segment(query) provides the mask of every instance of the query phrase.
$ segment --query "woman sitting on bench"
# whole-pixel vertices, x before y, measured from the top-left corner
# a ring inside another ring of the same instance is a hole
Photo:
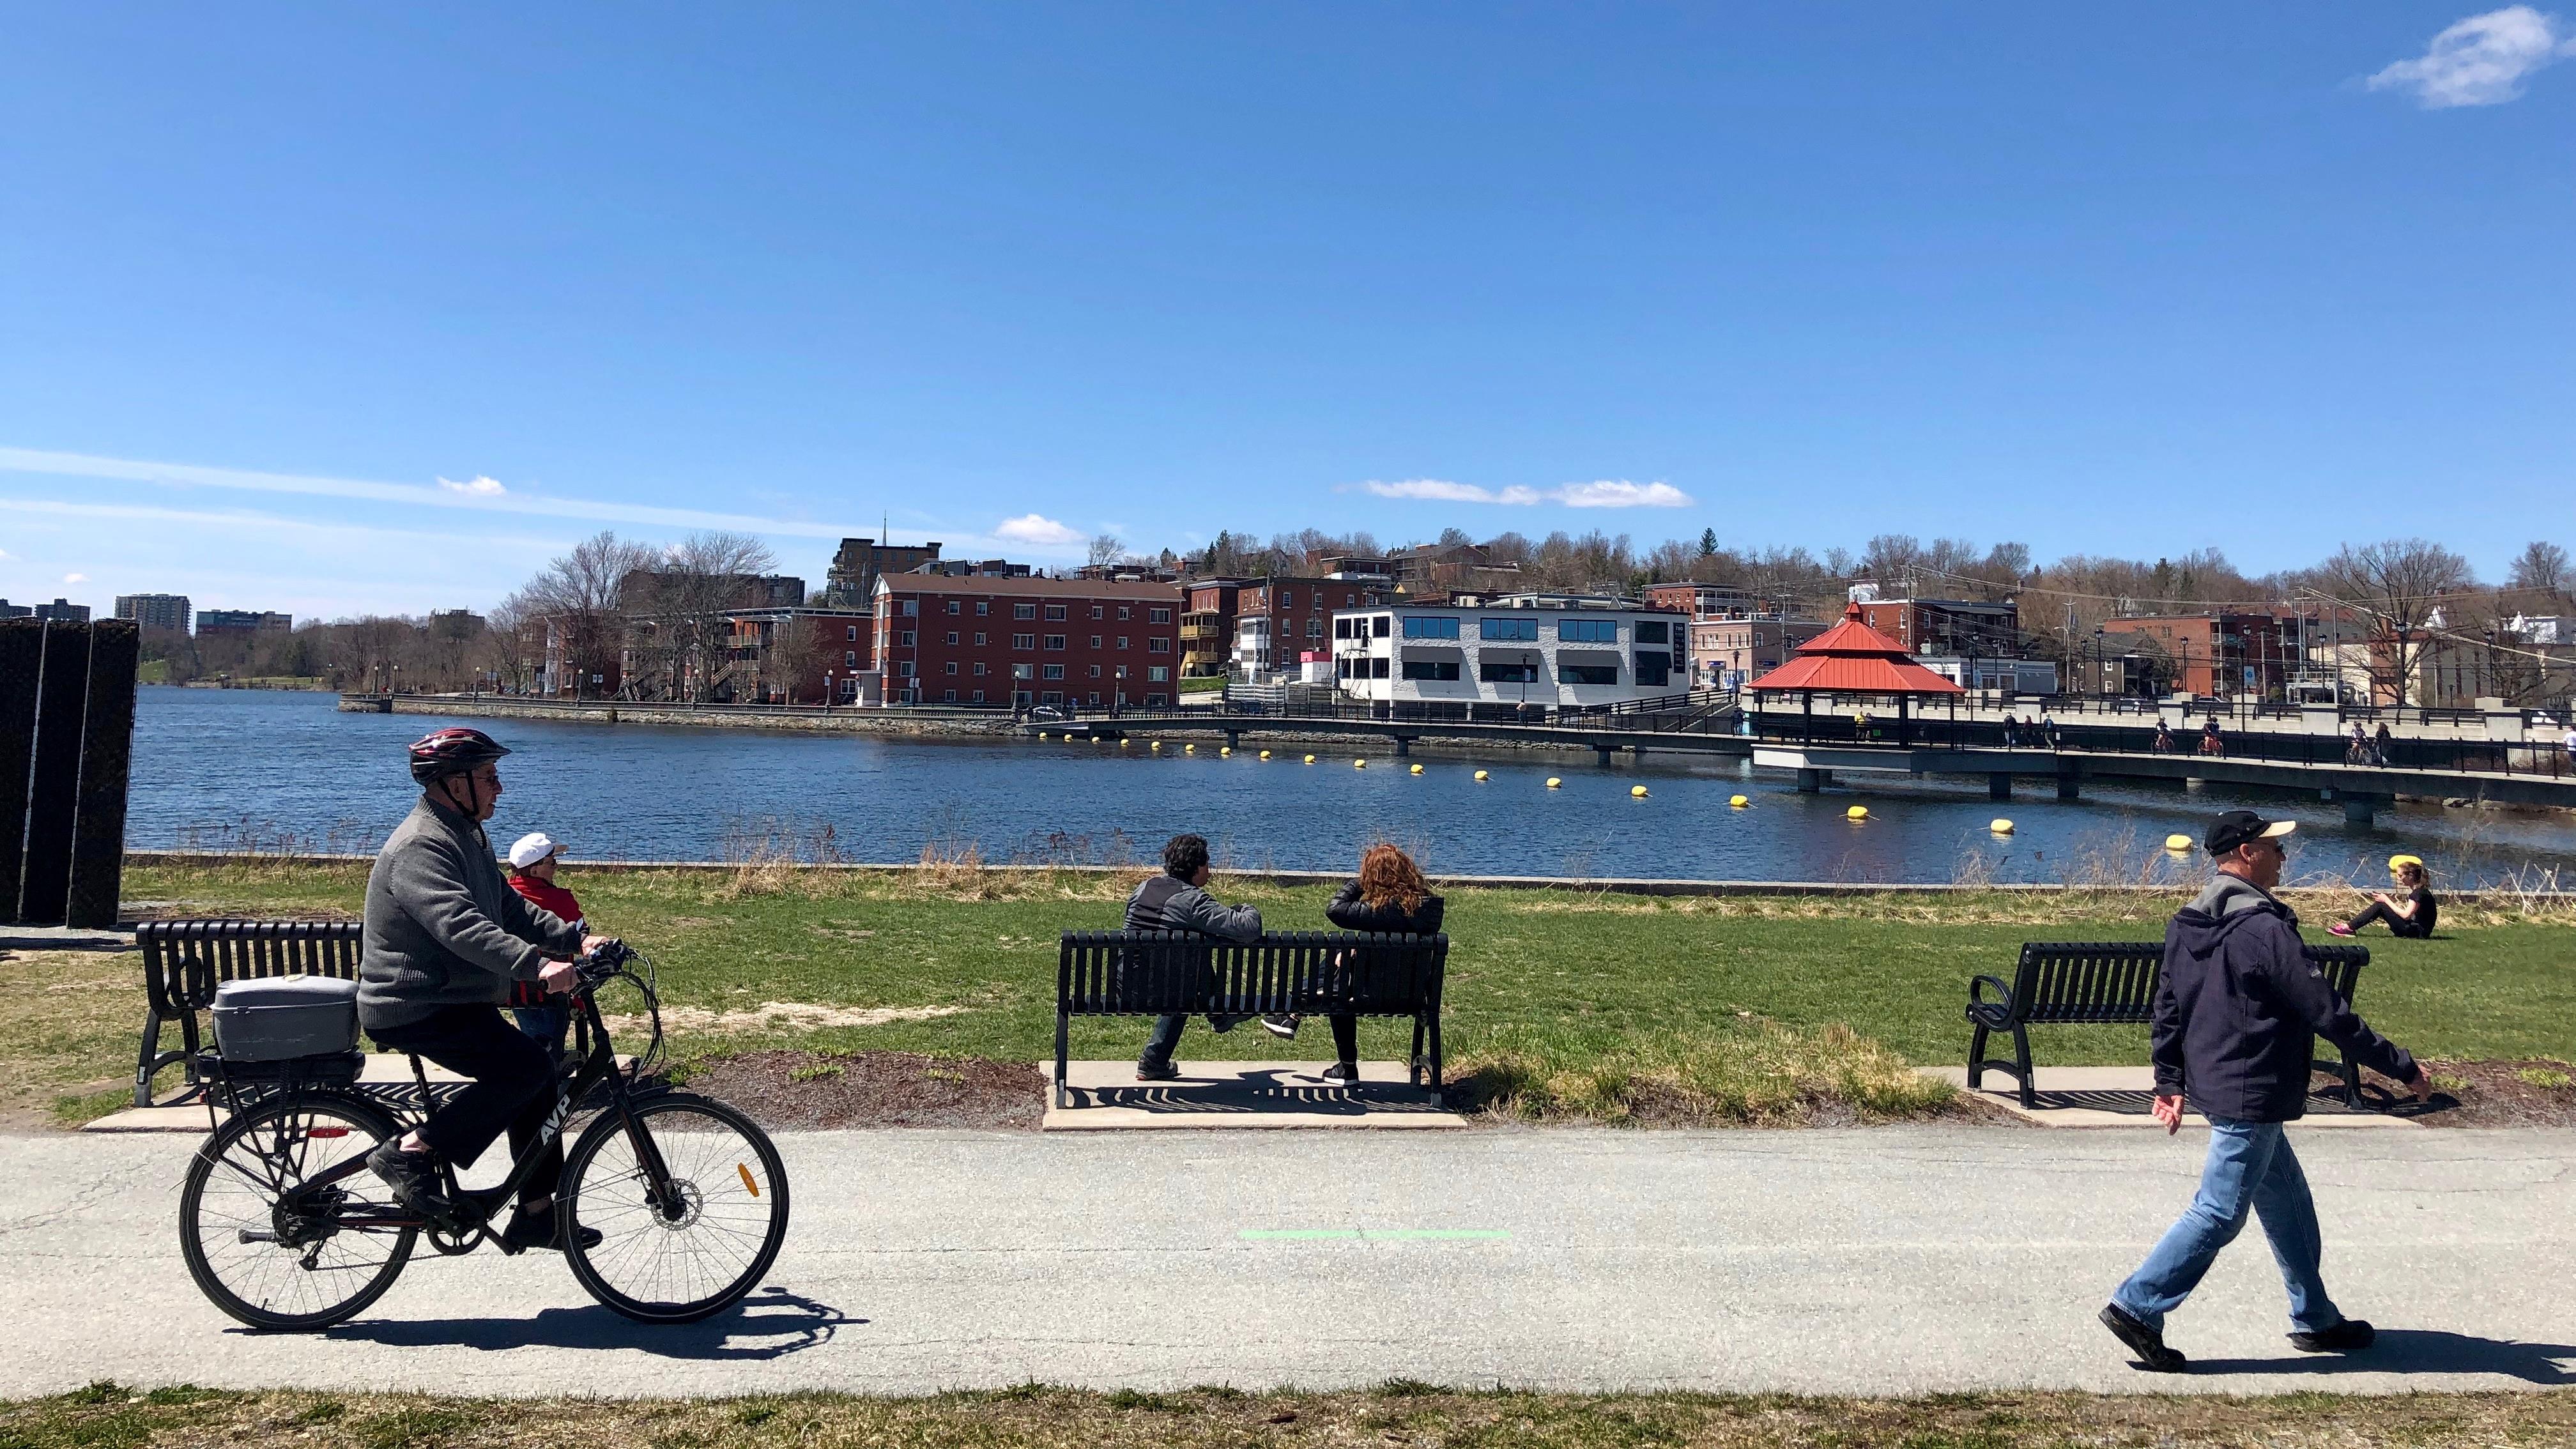
[[[1365,851],[1357,879],[1344,885],[1325,910],[1329,921],[1344,930],[1377,934],[1433,935],[1441,931],[1444,899],[1430,890],[1419,868],[1404,851],[1390,844],[1378,844]],[[1355,1083],[1359,1078],[1355,1014],[1335,1013],[1328,1016],[1338,1062],[1321,1075],[1328,1081]],[[1292,1015],[1264,1018],[1264,1028],[1283,1038],[1294,1037],[1301,1019]]]
[[[2375,921],[2385,921],[2395,937],[2413,939],[2429,938],[2438,916],[2438,903],[2428,888],[2425,869],[2419,856],[2399,855],[2391,858],[2390,867],[2403,896],[2393,897],[2387,893],[2372,893],[2370,904],[2348,922],[2329,925],[2330,934],[2348,938]]]

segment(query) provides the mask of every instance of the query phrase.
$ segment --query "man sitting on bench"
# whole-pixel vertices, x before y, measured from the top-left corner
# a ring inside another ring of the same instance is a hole
[[[1126,904],[1124,930],[1189,932],[1246,942],[1258,939],[1264,929],[1256,906],[1227,907],[1213,900],[1203,889],[1212,874],[1207,841],[1194,833],[1172,837],[1163,851],[1164,873],[1141,884]],[[1188,1017],[1168,1013],[1157,1018],[1135,1069],[1139,1081],[1169,1081],[1180,1075],[1172,1059]],[[1212,1031],[1227,1032],[1246,1018],[1238,1015],[1210,1014],[1208,1021]]]

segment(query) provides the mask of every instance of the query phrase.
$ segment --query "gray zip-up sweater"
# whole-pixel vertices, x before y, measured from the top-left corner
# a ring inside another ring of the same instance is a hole
[[[380,850],[368,879],[358,1001],[361,1024],[371,1031],[416,1023],[443,1006],[505,1003],[512,980],[534,980],[548,960],[578,954],[581,930],[525,900],[509,887],[481,829],[457,811],[424,795]]]

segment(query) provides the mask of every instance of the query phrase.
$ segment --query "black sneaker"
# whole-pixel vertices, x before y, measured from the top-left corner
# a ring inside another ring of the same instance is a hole
[[[552,1210],[534,1216],[524,1213],[515,1214],[502,1235],[503,1244],[513,1252],[537,1249],[560,1252],[564,1249],[557,1230],[557,1216]],[[582,1248],[595,1248],[603,1239],[598,1229],[583,1226],[576,1229]]]
[[[2105,1305],[2098,1318],[2137,1358],[2149,1371],[2169,1373],[2184,1372],[2188,1366],[2186,1355],[2165,1345],[2160,1331],[2143,1323],[2116,1304]]]
[[[2366,1350],[2375,1343],[2375,1331],[2370,1322],[2346,1318],[2326,1330],[2293,1332],[2288,1335],[2293,1348],[2312,1353],[2345,1353]]]
[[[1324,1069],[1319,1075],[1324,1081],[1346,1084],[1353,1084],[1359,1081],[1360,1075],[1355,1063],[1337,1063]]]
[[[1176,1065],[1171,1063],[1151,1064],[1140,1062],[1135,1069],[1136,1079],[1145,1082],[1176,1080],[1181,1075]]]
[[[454,1206],[440,1184],[436,1159],[428,1152],[406,1152],[399,1150],[398,1140],[386,1140],[368,1154],[367,1166],[386,1184],[396,1203],[408,1210],[439,1220],[453,1215]]]
[[[1273,1035],[1282,1039],[1292,1039],[1297,1035],[1302,1019],[1295,1015],[1280,1015],[1278,1016],[1266,1016],[1261,1019],[1261,1026]]]

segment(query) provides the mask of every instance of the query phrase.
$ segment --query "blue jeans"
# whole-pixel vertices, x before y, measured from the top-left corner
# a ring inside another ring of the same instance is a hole
[[[560,1006],[517,1007],[512,1012],[520,1032],[547,1048],[550,1058],[559,1063],[563,1058],[570,1019],[569,1008]]]
[[[2258,1214],[2287,1287],[2292,1324],[2297,1331],[2322,1331],[2343,1320],[2320,1279],[2321,1235],[2310,1190],[2281,1124],[2212,1119],[2211,1141],[2200,1186],[2190,1206],[2153,1249],[2142,1266],[2113,1293],[2113,1301],[2137,1320],[2160,1330],[2167,1314],[2184,1303],[2222,1249],[2239,1234],[2249,1213]]]

